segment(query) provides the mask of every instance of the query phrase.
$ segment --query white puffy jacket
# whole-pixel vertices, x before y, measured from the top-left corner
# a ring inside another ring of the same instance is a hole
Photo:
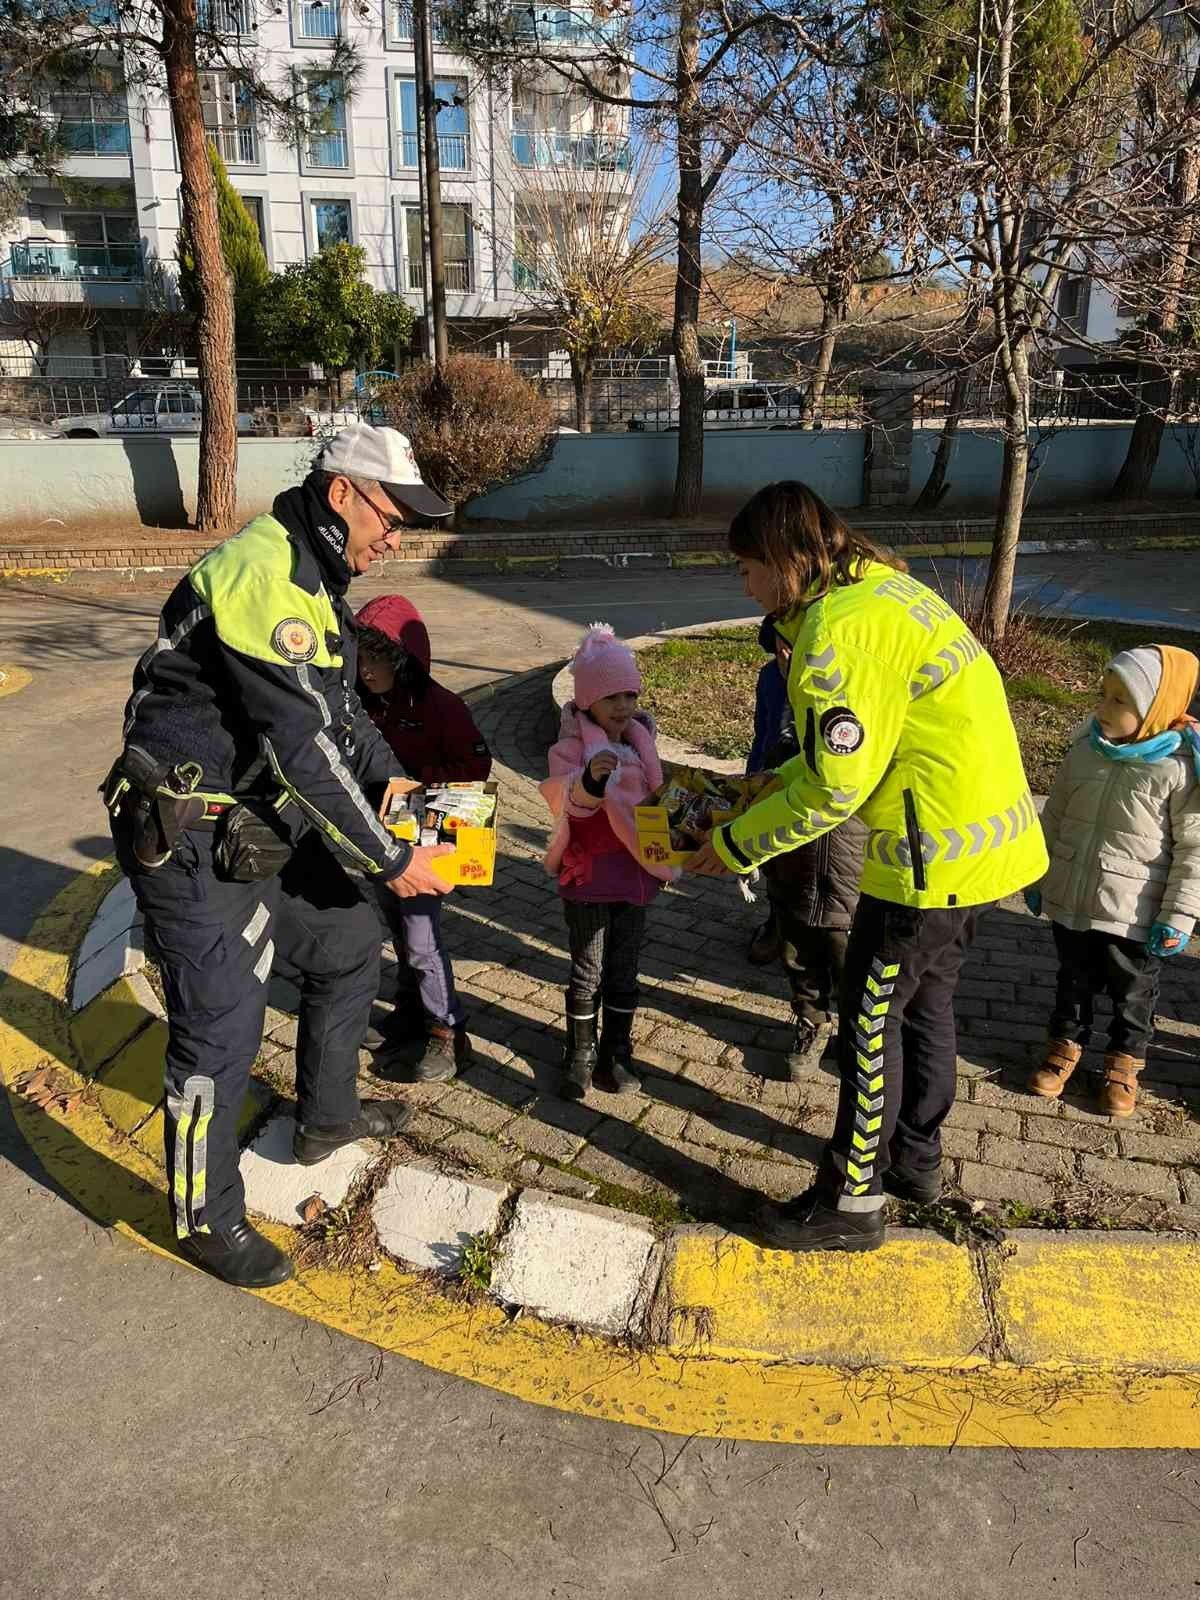
[[[1112,761],[1094,750],[1089,741],[1090,723],[1077,737],[1059,769],[1041,819],[1051,862],[1041,886],[1044,913],[1052,920],[1077,931],[1094,930],[1143,941],[1157,920],[1190,934],[1200,916],[1200,789],[1190,751],[1184,745],[1178,753],[1155,763]]]

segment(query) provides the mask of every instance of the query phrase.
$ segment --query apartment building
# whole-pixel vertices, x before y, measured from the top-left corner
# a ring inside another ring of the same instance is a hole
[[[426,266],[422,235],[412,17],[408,0],[201,0],[211,25],[252,56],[266,81],[299,83],[321,131],[300,139],[283,137],[227,71],[202,73],[205,124],[260,232],[269,264],[277,271],[343,239],[364,248],[371,281],[423,310]],[[180,216],[178,162],[166,96],[126,89],[116,53],[82,92],[48,95],[46,104],[71,154],[65,171],[87,185],[85,203],[49,189],[32,190],[25,213],[0,241],[0,298],[28,325],[19,334],[0,304],[0,367],[12,372],[32,359],[52,377],[121,371],[136,352],[163,275],[173,273]],[[578,94],[497,89],[455,51],[445,22],[434,21],[434,52],[449,317],[485,347],[530,300],[530,284],[514,248],[523,194],[566,166],[586,182],[626,171],[631,159],[627,123]],[[512,11],[513,31],[584,48],[613,23],[582,7],[525,7]],[[361,65],[351,95],[327,65],[339,38],[352,42]]]

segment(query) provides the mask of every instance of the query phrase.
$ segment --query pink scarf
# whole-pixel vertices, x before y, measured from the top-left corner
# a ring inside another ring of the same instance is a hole
[[[547,871],[557,875],[563,866],[569,840],[569,818],[592,816],[598,808],[577,807],[571,800],[571,792],[594,755],[608,749],[618,756],[618,767],[611,775],[601,804],[616,837],[634,858],[640,862],[634,811],[663,780],[662,766],[656,749],[652,720],[644,713],[637,714],[627,728],[627,742],[613,745],[596,722],[580,713],[572,701],[563,708],[559,739],[549,752],[549,777],[539,786],[557,823],[544,862]],[[663,881],[674,881],[679,870],[668,866],[642,864],[646,871]]]

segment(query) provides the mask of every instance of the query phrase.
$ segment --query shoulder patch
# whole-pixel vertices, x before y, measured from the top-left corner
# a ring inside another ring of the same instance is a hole
[[[285,660],[293,664],[303,664],[313,660],[317,652],[318,644],[316,632],[310,623],[299,617],[290,617],[282,620],[275,627],[271,636],[271,648]]]
[[[826,748],[832,755],[851,755],[861,747],[865,738],[865,728],[850,709],[845,707],[835,707],[824,713],[820,720],[819,731]]]

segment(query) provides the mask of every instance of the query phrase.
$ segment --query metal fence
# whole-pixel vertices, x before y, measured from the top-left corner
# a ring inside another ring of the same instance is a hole
[[[1148,380],[1137,366],[1094,366],[1056,369],[1035,377],[1031,383],[1030,424],[1042,433],[1075,426],[1131,422],[1143,408],[1161,413],[1167,421],[1194,418],[1200,406],[1200,376],[1185,373]],[[940,429],[954,413],[959,427],[981,429],[999,426],[1004,416],[1005,398],[1001,384],[983,373],[940,373],[913,391],[913,421],[915,427]]]

